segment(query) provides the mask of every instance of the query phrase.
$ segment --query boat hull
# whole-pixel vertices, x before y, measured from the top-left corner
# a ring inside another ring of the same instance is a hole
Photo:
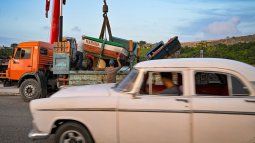
[[[115,58],[115,59],[119,57],[124,58],[128,57],[128,51],[124,48],[119,46],[113,45],[112,45],[98,41],[93,40],[88,38],[85,38],[83,39],[84,43],[84,50],[88,53],[92,54],[97,57]],[[104,46],[101,45],[105,44],[104,45]]]

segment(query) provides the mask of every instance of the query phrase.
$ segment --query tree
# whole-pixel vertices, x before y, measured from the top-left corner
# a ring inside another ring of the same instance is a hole
[[[17,47],[19,45],[16,43],[12,43],[11,46],[13,49]]]

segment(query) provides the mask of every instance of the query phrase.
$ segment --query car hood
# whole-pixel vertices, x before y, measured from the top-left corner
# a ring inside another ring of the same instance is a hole
[[[99,85],[95,85],[79,86],[67,87],[63,88],[58,92],[53,95],[49,98],[37,99],[30,102],[30,110],[32,114],[36,113],[36,111],[61,111],[78,110],[91,109],[98,108],[102,109],[107,108],[116,108],[117,98],[116,96],[110,96],[112,95],[116,95],[112,89],[110,88],[114,87],[114,84],[103,84]]]
[[[63,88],[59,91],[51,96],[52,98],[57,97],[73,97],[90,96],[108,96],[112,95],[110,93],[111,88],[114,87],[115,84],[100,84],[98,85],[87,85],[81,86],[65,87]]]

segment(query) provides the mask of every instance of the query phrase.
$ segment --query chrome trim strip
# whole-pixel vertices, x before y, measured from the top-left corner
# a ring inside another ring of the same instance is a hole
[[[204,110],[194,110],[193,114],[194,113],[203,114],[221,114],[236,115],[253,115],[254,117],[255,113],[255,112],[250,112],[236,111],[218,111]]]
[[[41,109],[38,111],[88,111],[105,112],[125,112],[147,112],[164,113],[190,113],[207,114],[221,114],[238,115],[255,115],[255,112],[251,112],[235,111],[223,111],[205,110],[192,110],[194,111],[188,110],[173,110],[155,109],[125,109],[107,108],[69,108],[71,109],[63,108],[60,108],[56,109]]]
[[[55,109],[40,109],[37,111],[112,111],[110,112],[114,111],[118,111],[117,110],[116,108],[57,108]]]
[[[47,133],[43,133],[38,131],[34,129],[30,131],[28,135],[29,138],[34,140],[35,139],[44,139],[48,138],[49,134]]]

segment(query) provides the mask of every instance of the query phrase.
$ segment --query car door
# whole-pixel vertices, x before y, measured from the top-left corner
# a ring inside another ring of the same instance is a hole
[[[192,123],[193,139],[194,143],[237,143],[251,143],[255,142],[255,99],[248,87],[249,82],[236,73],[228,71],[207,71],[195,70],[193,76],[194,82],[194,95],[192,99],[192,117],[193,125]]]
[[[185,96],[186,92],[185,92],[180,95],[165,95],[157,94],[152,85],[160,79],[153,77],[154,72],[145,72],[140,84],[150,85],[147,88],[148,93],[141,91],[143,87],[146,88],[147,87],[142,85],[138,95],[134,95],[126,94],[120,97],[119,100],[118,114],[119,122],[119,139],[120,143],[168,143],[172,142],[189,143],[191,140],[191,132],[190,116],[191,118],[190,109],[190,105],[189,98]],[[157,85],[159,89],[161,85]],[[186,76],[182,75],[183,79]]]
[[[23,48],[18,47],[15,53],[15,55],[11,61],[10,74],[11,79],[14,80],[19,80],[23,74],[28,73],[26,72],[31,72],[32,68],[32,52],[32,47],[21,47]]]

